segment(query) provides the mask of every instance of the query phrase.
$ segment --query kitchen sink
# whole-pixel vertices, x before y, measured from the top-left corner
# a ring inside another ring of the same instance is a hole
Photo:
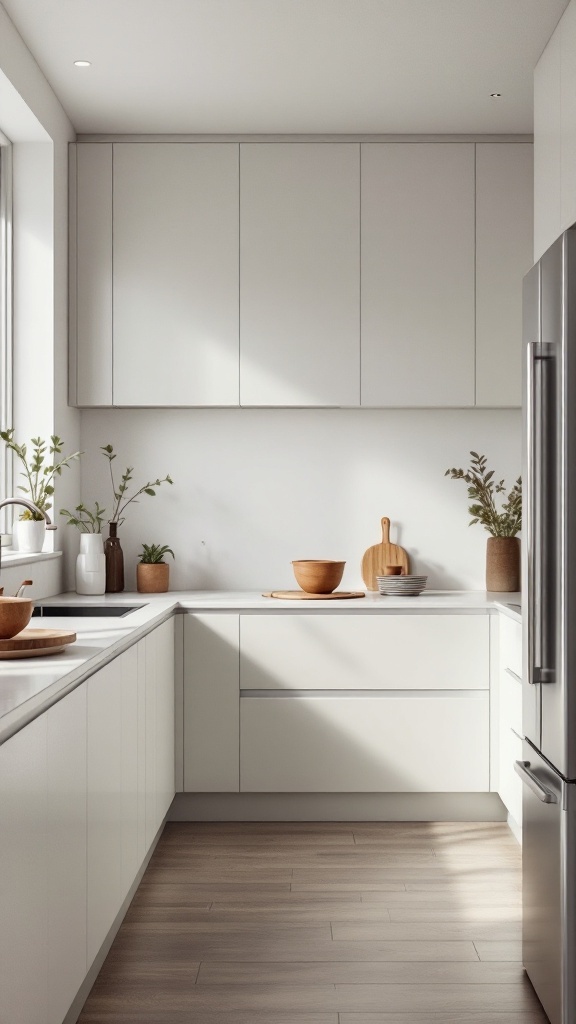
[[[123,617],[145,606],[144,604],[130,605],[89,605],[85,604],[45,605],[35,605],[32,616],[41,617]]]

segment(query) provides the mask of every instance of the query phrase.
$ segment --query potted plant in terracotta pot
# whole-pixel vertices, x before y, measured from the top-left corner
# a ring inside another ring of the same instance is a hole
[[[106,573],[102,531],[106,510],[96,501],[93,511],[81,502],[72,512],[65,509],[60,509],[60,514],[66,517],[69,525],[77,527],[81,534],[80,541],[80,552],[77,557],[76,564],[76,593],[87,595],[100,595],[105,593]]]
[[[78,459],[82,453],[77,451],[67,456],[62,456],[64,442],[56,435],[52,435],[49,442],[37,437],[31,439],[30,450],[26,443],[19,444],[14,439],[14,427],[0,432],[0,436],[9,450],[13,452],[23,467],[21,475],[24,479],[24,484],[19,485],[18,490],[28,496],[39,512],[35,513],[25,509],[14,524],[14,531],[18,550],[29,553],[40,552],[43,546],[46,526],[45,518],[39,513],[48,512],[52,507],[51,500],[55,490],[54,481],[71,462]]]
[[[167,546],[151,545],[143,544],[139,562],[137,566],[137,591],[143,593],[162,593],[168,591],[169,585],[169,566],[164,560],[164,555],[169,554],[175,558],[172,549]]]
[[[522,526],[522,480],[518,478],[508,493],[504,480],[494,481],[494,470],[488,470],[486,457],[471,450],[471,464],[467,470],[452,468],[447,470],[445,474],[453,479],[462,479],[468,484],[468,496],[471,501],[468,511],[472,517],[469,525],[482,524],[490,536],[487,543],[486,570],[486,590],[496,592],[515,592],[520,590],[520,542],[518,536]],[[499,512],[496,506],[495,495],[506,494]]]

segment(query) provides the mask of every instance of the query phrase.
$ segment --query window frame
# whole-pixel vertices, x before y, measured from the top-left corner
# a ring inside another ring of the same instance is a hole
[[[4,430],[12,426],[13,416],[13,211],[12,142],[0,131],[0,429]],[[11,496],[13,488],[13,462],[11,453],[3,444],[0,453],[0,499]],[[4,523],[0,518],[0,532],[11,532],[12,515],[10,509],[3,509]]]

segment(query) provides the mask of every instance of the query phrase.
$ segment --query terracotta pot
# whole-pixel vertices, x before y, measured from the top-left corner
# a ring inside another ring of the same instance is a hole
[[[0,640],[10,639],[18,634],[28,625],[33,611],[34,603],[31,599],[10,597],[0,597]]]
[[[331,560],[301,560],[292,562],[295,578],[301,589],[308,593],[321,594],[333,592],[339,584],[342,579],[345,563]]]
[[[158,563],[138,563],[137,568],[137,590],[141,593],[163,593],[168,591],[169,583],[169,564],[162,562]]]
[[[490,537],[487,542],[486,573],[486,590],[493,592],[518,592],[520,588],[520,540],[516,537]]]

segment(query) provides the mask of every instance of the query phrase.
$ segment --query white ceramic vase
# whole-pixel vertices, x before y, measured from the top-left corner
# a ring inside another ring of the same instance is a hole
[[[44,520],[40,521],[28,520],[16,520],[13,527],[17,545],[17,550],[24,553],[38,553],[42,551],[46,532],[46,525]]]
[[[76,593],[86,595],[101,595],[105,593],[106,581],[106,567],[102,534],[97,534],[86,533],[81,535],[80,542],[80,551],[76,563]]]

